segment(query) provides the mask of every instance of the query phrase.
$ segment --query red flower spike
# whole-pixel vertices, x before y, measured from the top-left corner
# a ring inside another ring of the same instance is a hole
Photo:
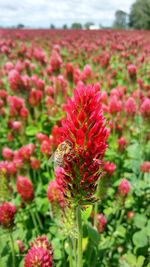
[[[102,214],[97,214],[97,228],[99,233],[102,233],[105,229],[107,222],[107,220],[105,216],[101,213]]]
[[[19,193],[21,197],[24,202],[31,202],[33,200],[34,196],[34,191],[33,186],[31,182],[28,178],[22,176],[18,176],[16,184],[17,188],[17,192]]]
[[[72,149],[69,153],[64,155],[64,161],[63,166],[56,169],[56,179],[58,183],[61,187],[67,200],[76,204],[84,204],[94,200],[93,196],[95,192],[97,182],[101,174],[102,170],[101,165],[104,154],[107,147],[106,143],[109,132],[105,125],[105,119],[103,116],[101,98],[100,92],[97,90],[97,86],[90,85],[86,86],[79,84],[74,91],[74,99],[69,99],[65,107],[66,113],[66,119],[62,121],[62,127],[63,141],[69,140],[72,144]]]
[[[14,222],[14,218],[17,210],[16,209],[16,208],[12,203],[8,202],[4,202],[0,207],[0,223],[3,227],[8,228],[12,226]]]
[[[123,179],[122,180],[119,185],[118,190],[120,195],[123,196],[127,196],[130,191],[131,187],[130,182],[126,179],[125,178]]]
[[[48,241],[47,237],[45,236],[40,236],[36,238],[33,243],[30,244],[31,247],[28,252],[26,256],[25,255],[24,263],[24,267],[38,267],[36,266],[45,267],[50,267],[52,266],[53,252],[51,244]]]

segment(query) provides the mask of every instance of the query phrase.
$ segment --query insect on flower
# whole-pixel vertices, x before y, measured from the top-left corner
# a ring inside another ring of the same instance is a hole
[[[54,164],[54,169],[55,171],[57,167],[63,167],[64,161],[64,156],[68,155],[67,161],[68,160],[69,162],[70,158],[69,155],[72,151],[73,145],[71,141],[67,140],[64,141],[58,145],[57,149],[56,150],[51,156],[48,162],[49,163],[53,162]]]

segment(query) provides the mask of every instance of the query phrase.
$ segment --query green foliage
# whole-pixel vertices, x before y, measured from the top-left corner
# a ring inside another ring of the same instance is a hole
[[[127,19],[128,21],[128,17],[127,13],[121,10],[117,10],[115,13],[115,20],[113,24],[113,28],[118,29],[126,29],[128,25]]]
[[[77,22],[74,22],[71,26],[72,29],[82,29],[82,24]]]
[[[142,29],[149,30],[150,28],[150,1],[148,0],[136,0],[136,2],[132,5],[131,10],[129,17],[129,23],[132,28],[138,29]]]

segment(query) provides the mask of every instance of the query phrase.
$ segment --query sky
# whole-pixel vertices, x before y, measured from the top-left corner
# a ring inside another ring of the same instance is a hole
[[[0,0],[0,26],[15,26],[20,23],[24,24],[25,26],[38,28],[39,27],[49,27],[51,23],[59,27],[65,24],[71,25],[74,22],[80,22],[83,24],[88,21],[93,22],[98,25],[101,24],[104,26],[109,26],[113,23],[115,11],[119,9],[129,13],[131,5],[136,1],[134,0],[79,0]]]

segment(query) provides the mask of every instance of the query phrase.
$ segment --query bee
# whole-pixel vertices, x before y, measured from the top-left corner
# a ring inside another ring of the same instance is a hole
[[[48,162],[51,163],[49,162],[53,162],[54,164],[54,169],[55,171],[57,167],[63,167],[64,161],[64,156],[71,153],[73,146],[74,145],[70,142],[72,141],[66,140],[64,141],[58,145],[57,149],[56,150],[51,156]]]

